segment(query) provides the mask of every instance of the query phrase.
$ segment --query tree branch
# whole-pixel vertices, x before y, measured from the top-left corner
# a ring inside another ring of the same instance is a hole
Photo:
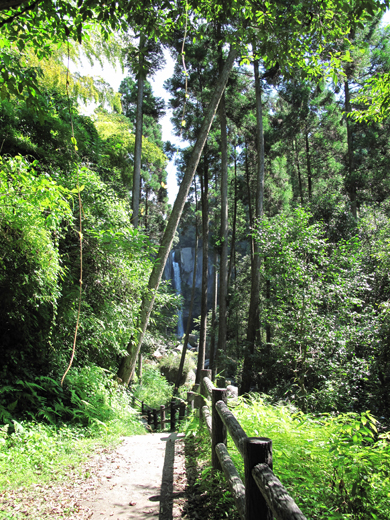
[[[24,8],[8,18],[5,19],[0,22],[0,28],[4,26],[5,24],[12,23],[16,18],[30,10],[31,10],[37,5],[38,1],[39,0],[36,0],[36,1],[29,5],[28,5]],[[18,6],[24,3],[16,0],[11,0],[8,2],[0,2],[0,11],[6,9],[10,7],[15,7],[12,5],[7,6],[9,7],[2,7],[5,5],[11,4],[15,4],[15,6]]]

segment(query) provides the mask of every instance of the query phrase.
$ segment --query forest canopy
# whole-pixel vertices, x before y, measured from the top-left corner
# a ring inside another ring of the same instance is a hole
[[[79,322],[75,366],[94,364],[117,373],[126,384],[131,379],[139,350],[149,351],[157,338],[172,336],[180,300],[162,274],[171,250],[184,248],[184,233],[202,240],[202,288],[198,296],[199,334],[198,374],[206,362],[235,379],[244,393],[254,388],[280,397],[288,395],[306,409],[330,409],[370,406],[387,388],[388,275],[388,120],[389,34],[380,19],[388,4],[382,1],[216,2],[56,1],[22,2],[0,1],[1,275],[1,342],[5,358],[1,378],[8,385],[16,378],[60,377],[71,357],[74,331]],[[162,64],[164,48],[178,60],[173,76],[167,82],[175,130],[189,145],[176,154],[180,191],[173,208],[168,207],[166,167],[172,144],[163,142],[159,120],[166,111],[163,100],[154,97],[149,80]],[[121,62],[129,73],[117,93],[103,81],[69,71],[69,63],[83,56]],[[218,308],[212,307],[209,277],[217,272]],[[79,104],[93,99],[98,105],[92,117],[81,115]]]

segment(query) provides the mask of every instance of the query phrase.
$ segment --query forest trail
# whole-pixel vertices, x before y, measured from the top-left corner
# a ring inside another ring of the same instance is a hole
[[[99,456],[97,473],[98,479],[97,485],[88,491],[81,502],[81,507],[90,519],[124,520],[135,519],[145,520],[149,519],[168,520],[182,517],[183,506],[185,502],[184,491],[186,484],[183,434],[163,432],[125,438],[122,444],[114,451],[108,454]]]

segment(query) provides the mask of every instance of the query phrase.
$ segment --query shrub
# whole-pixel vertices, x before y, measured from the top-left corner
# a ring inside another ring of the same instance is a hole
[[[169,384],[165,377],[161,375],[160,371],[156,365],[147,364],[144,368],[141,384],[137,384],[133,387],[134,391],[134,396],[142,401],[151,408],[156,408],[163,404],[166,404],[172,398],[173,392],[173,386]]]
[[[181,355],[176,355],[172,352],[162,358],[159,363],[159,368],[162,375],[170,382],[174,384],[176,383],[177,376],[179,368]],[[188,375],[190,371],[196,368],[196,354],[190,351],[187,351],[184,365],[182,378],[180,384],[181,385],[185,384],[187,380]]]

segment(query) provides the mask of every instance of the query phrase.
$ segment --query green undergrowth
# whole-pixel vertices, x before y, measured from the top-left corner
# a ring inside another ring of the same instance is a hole
[[[336,416],[325,414],[318,415],[302,413],[288,404],[270,405],[266,396],[251,395],[228,405],[249,437],[267,437],[272,440],[273,456],[273,470],[307,518],[311,520],[390,520],[390,432],[384,430],[369,412],[358,414],[349,413]],[[229,518],[235,513],[221,473],[211,471],[211,441],[205,426],[199,428],[199,421],[193,414],[185,426],[186,436],[197,444],[199,464],[202,468],[198,476],[198,485],[204,492],[215,495],[215,507],[224,508]],[[244,482],[243,460],[229,435],[228,450]],[[220,490],[220,495],[212,491],[214,485]]]
[[[199,420],[193,413],[182,427],[185,433],[185,458],[187,482],[187,503],[185,513],[185,518],[192,519],[204,518],[208,520],[219,520],[223,519],[236,520],[240,520],[234,501],[221,472],[211,470],[210,462],[211,458],[211,446],[209,434],[205,427],[199,429]]]
[[[112,373],[94,366],[71,370],[62,388],[58,382],[50,378],[36,378],[33,382],[16,381],[14,385],[1,388],[0,411],[2,412],[3,424],[0,428],[0,491],[13,489],[60,480],[66,477],[69,468],[76,469],[89,456],[99,448],[117,445],[121,436],[147,433],[136,412],[130,406],[130,395],[124,387],[116,382]]]
[[[289,406],[281,404],[276,406],[267,403],[265,399],[258,396],[252,396],[248,399],[240,399],[232,411],[248,436],[272,438],[274,472],[282,482],[307,518],[314,520],[383,520],[390,519],[390,433],[378,433],[376,419],[368,412],[357,414],[348,413],[336,416],[304,414]],[[229,437],[228,448],[236,465],[243,475],[242,459]]]
[[[151,408],[159,408],[160,405],[168,403],[172,397],[173,393],[173,385],[169,384],[167,380],[160,372],[157,366],[149,364],[144,367],[142,378],[142,384],[136,383],[133,387],[133,395]]]

